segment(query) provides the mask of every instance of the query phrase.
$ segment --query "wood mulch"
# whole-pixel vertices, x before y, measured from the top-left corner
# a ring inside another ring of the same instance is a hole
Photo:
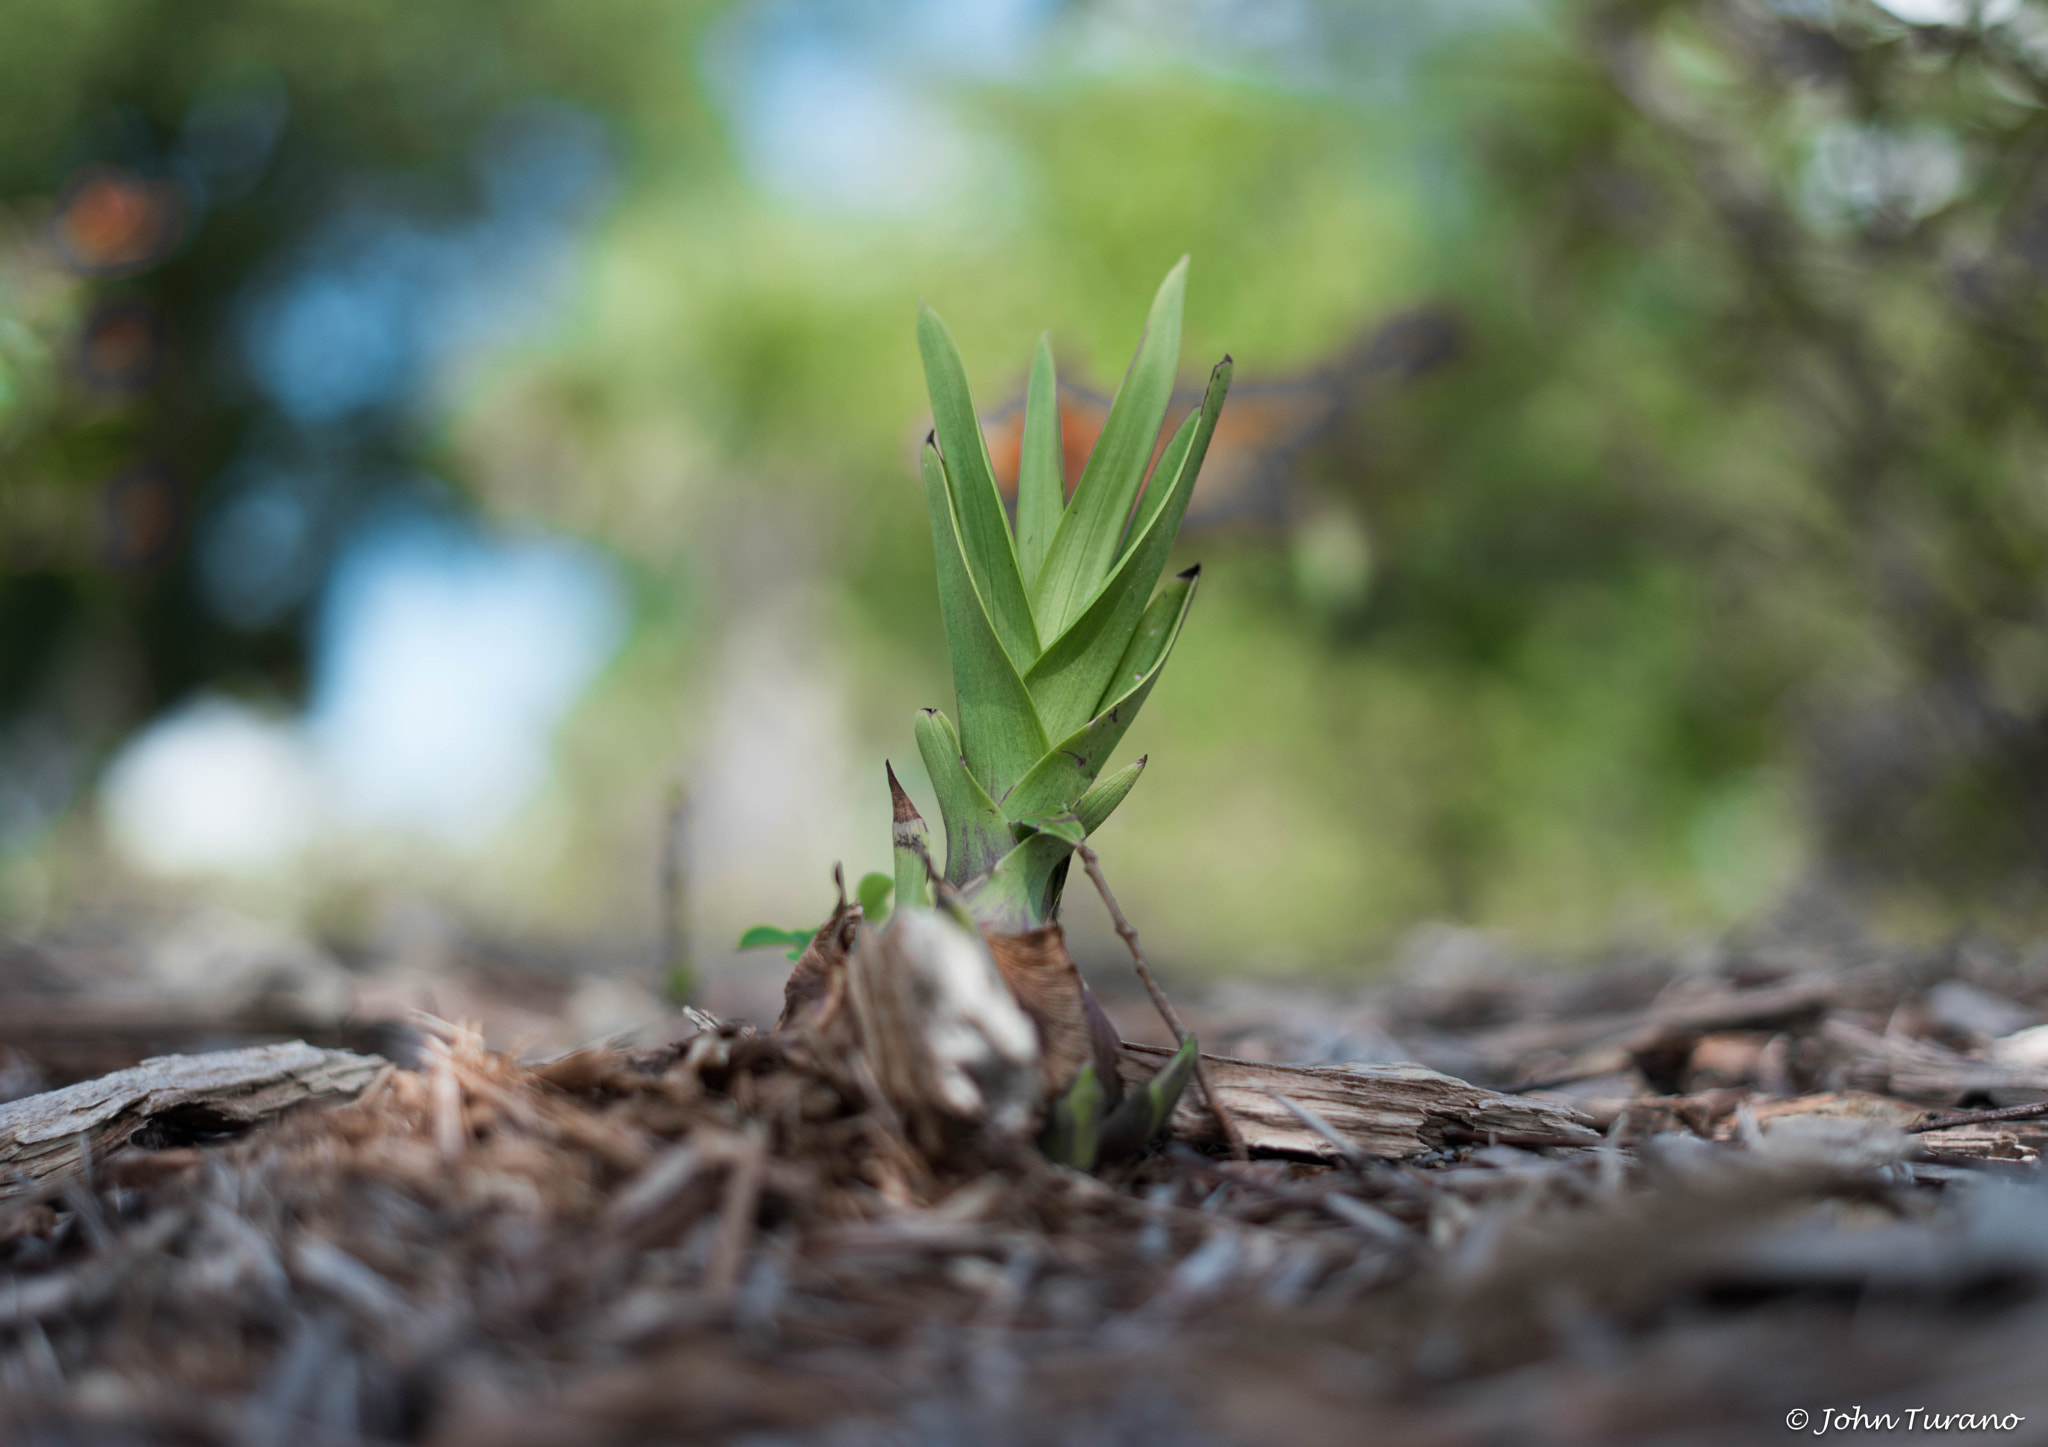
[[[721,1442],[812,1444],[1747,1443],[1778,1438],[1796,1411],[1967,1412],[2026,1420],[1968,1440],[2048,1441],[2048,1189],[2039,1178],[2048,1114],[2048,963],[1972,945],[1912,957],[1865,950],[1729,950],[1701,964],[1466,974],[1359,993],[1248,991],[1182,1005],[1219,1054],[1210,1071],[1254,1158],[1234,1161],[1198,1107],[1176,1117],[1175,1138],[1141,1160],[1084,1177],[1001,1142],[926,1151],[844,1061],[818,1058],[817,1040],[708,1019],[678,1043],[520,1063],[454,1026],[434,1026],[405,1066],[305,1044],[173,1060],[0,1106],[0,1440],[34,1444],[430,1444],[434,1447]]]

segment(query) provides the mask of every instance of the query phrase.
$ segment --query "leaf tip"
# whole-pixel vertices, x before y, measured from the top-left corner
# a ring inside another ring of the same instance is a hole
[[[1202,569],[1202,564],[1198,562],[1176,574],[1176,579],[1192,583],[1198,580]]]
[[[921,820],[921,816],[895,774],[891,763],[885,759],[885,769],[892,799],[893,824],[901,824]]]

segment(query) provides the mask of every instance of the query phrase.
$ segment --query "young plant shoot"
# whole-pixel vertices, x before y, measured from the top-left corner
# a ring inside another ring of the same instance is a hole
[[[873,926],[893,907],[940,907],[977,927],[1018,1002],[1038,1027],[1048,1098],[1043,1146],[1057,1158],[1081,1168],[1144,1146],[1163,1126],[1195,1060],[1194,1036],[1147,1087],[1125,1091],[1117,1067],[1117,1039],[1068,955],[1056,919],[1072,853],[1126,799],[1146,764],[1143,757],[1105,776],[1104,768],[1154,686],[1188,616],[1200,568],[1161,580],[1227,393],[1233,364],[1227,355],[1211,372],[1204,398],[1158,447],[1178,367],[1188,261],[1183,257],[1157,290],[1139,347],[1070,497],[1063,472],[1057,382],[1049,341],[1039,341],[1028,386],[1013,529],[1000,493],[958,348],[943,321],[927,306],[919,312],[918,337],[935,420],[920,459],[959,721],[934,708],[918,713],[914,735],[938,800],[945,838],[943,870],[930,859],[928,827],[894,777],[894,877],[868,876],[858,890],[861,914]],[[791,988],[809,998],[825,964],[806,953]],[[798,943],[784,932],[761,931],[762,943]]]
[[[1155,684],[1186,619],[1200,571],[1193,567],[1158,586],[1220,413],[1232,370],[1227,356],[1212,370],[1203,403],[1180,422],[1147,478],[1178,366],[1187,262],[1183,258],[1158,290],[1137,352],[1069,500],[1062,471],[1057,387],[1050,345],[1040,339],[1027,395],[1014,534],[1009,524],[955,342],[938,314],[926,307],[917,330],[936,423],[922,453],[922,471],[960,720],[926,709],[916,719],[915,738],[937,794],[947,844],[943,876],[988,935],[1018,935],[1054,922],[1070,855],[1125,799],[1146,764],[1143,758],[1103,778],[1101,772]]]

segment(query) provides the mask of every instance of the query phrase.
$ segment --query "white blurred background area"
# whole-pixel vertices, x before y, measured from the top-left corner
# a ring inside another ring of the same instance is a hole
[[[307,848],[332,837],[407,834],[457,847],[483,843],[531,804],[549,777],[555,731],[621,642],[627,620],[620,583],[601,552],[560,539],[487,535],[460,521],[417,513],[375,518],[343,549],[320,605],[310,704],[303,714],[281,714],[218,695],[202,695],[144,729],[111,761],[102,788],[115,839],[137,863],[158,871],[271,871],[293,868]]]

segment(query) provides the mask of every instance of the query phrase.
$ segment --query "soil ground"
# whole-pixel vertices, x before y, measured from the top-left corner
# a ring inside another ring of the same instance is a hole
[[[1314,1152],[1244,1161],[1178,1141],[1094,1178],[1051,1166],[1028,1150],[925,1151],[843,1071],[798,1040],[707,1017],[678,1023],[666,1039],[521,1063],[462,1028],[334,1027],[322,1044],[396,1055],[358,1095],[310,1100],[250,1128],[189,1113],[144,1121],[70,1169],[0,1184],[0,1437],[30,1444],[752,1444],[1323,1443],[1754,1443],[1824,1430],[1881,1440],[2048,1442],[2048,1184],[2041,1180],[2048,1073],[2048,957],[1973,940],[1919,953],[1781,940],[1571,972],[1440,961],[1417,979],[1359,992],[1242,986],[1182,1003],[1214,1053],[1324,1065],[1414,1060],[1484,1086],[1579,1111],[1600,1134],[1591,1145],[1448,1131],[1403,1160]],[[48,1083],[33,1040],[14,1040],[11,1078]],[[14,1019],[55,999],[16,983]]]

